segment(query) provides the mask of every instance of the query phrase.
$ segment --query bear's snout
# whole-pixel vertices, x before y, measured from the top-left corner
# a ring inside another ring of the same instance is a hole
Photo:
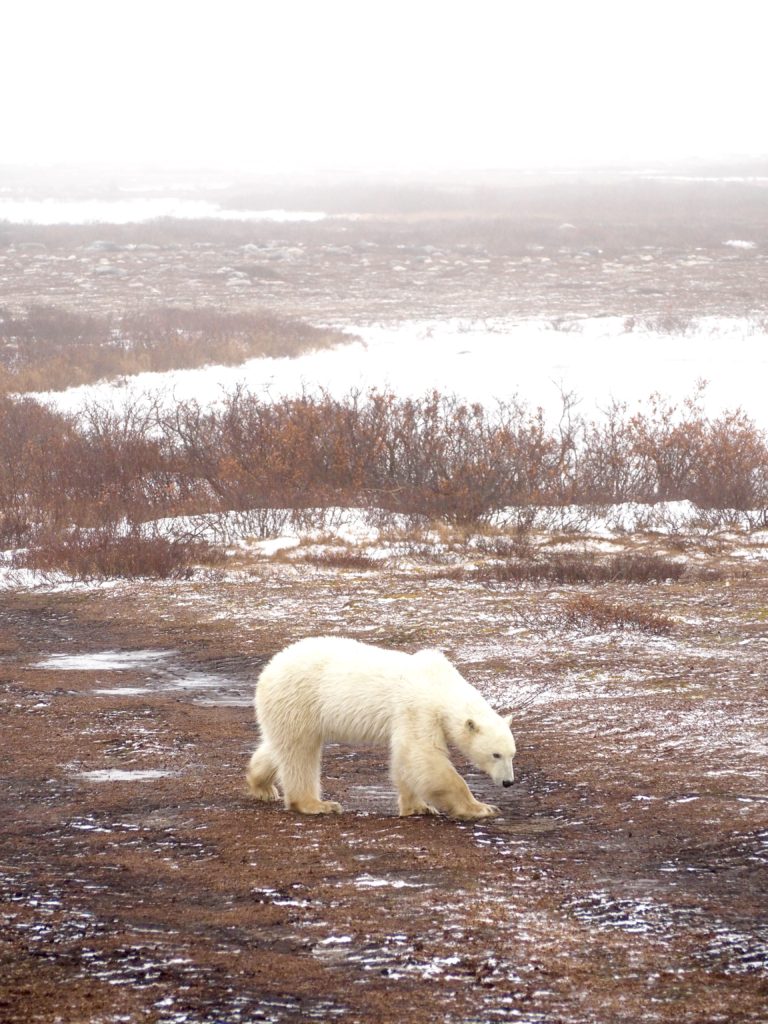
[[[513,780],[509,779],[505,779],[504,781],[503,779],[502,785],[506,788],[507,788],[513,784]]]

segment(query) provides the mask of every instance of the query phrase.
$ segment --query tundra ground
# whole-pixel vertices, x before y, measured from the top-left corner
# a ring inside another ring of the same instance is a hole
[[[601,559],[605,546],[680,562],[685,568],[675,581],[559,583],[473,577],[424,552],[380,561],[318,559],[316,548],[275,555],[240,554],[219,570],[200,570],[188,580],[4,593],[0,623],[4,771],[0,863],[0,1017],[9,1024],[48,1022],[394,1021],[657,1022],[761,1022],[768,995],[768,892],[766,652],[768,641],[768,572],[760,535],[668,541],[658,536],[595,543],[579,557]],[[479,825],[432,818],[398,819],[384,751],[328,747],[324,764],[325,793],[345,806],[343,815],[309,819],[248,799],[243,771],[257,736],[249,701],[258,669],[272,653],[298,636],[336,632],[406,650],[439,645],[498,708],[517,708],[518,780],[504,792],[460,765],[478,798],[501,804],[502,817]],[[475,572],[495,561],[473,552]],[[539,537],[543,549],[569,540]]]

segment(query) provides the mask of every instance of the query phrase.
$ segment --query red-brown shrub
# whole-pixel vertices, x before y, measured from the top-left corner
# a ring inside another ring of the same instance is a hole
[[[123,534],[149,520],[180,515],[238,513],[259,522],[258,533],[269,533],[294,510],[341,506],[371,506],[392,513],[472,525],[510,506],[522,511],[541,505],[687,499],[710,511],[737,508],[757,510],[756,524],[768,518],[768,445],[766,437],[744,413],[737,411],[710,421],[697,397],[678,410],[657,398],[648,409],[630,416],[624,406],[614,406],[600,423],[588,423],[569,415],[552,429],[540,414],[514,402],[490,409],[434,393],[415,400],[375,391],[337,398],[321,393],[269,400],[238,388],[207,409],[190,400],[168,408],[148,402],[131,403],[119,411],[90,405],[77,418],[58,414],[32,401],[0,396],[0,543],[19,547],[39,535],[53,536],[73,528],[119,528]],[[579,560],[564,556],[538,564],[535,571],[562,580],[580,573]],[[650,571],[646,560],[623,568],[604,563],[588,572],[610,578],[635,578]],[[511,559],[496,571],[514,576],[518,571]],[[673,569],[656,566],[649,577]],[[523,573],[534,572],[526,557]]]
[[[40,536],[34,546],[14,559],[14,564],[46,573],[61,572],[79,581],[114,578],[181,578],[189,576],[196,565],[216,565],[222,561],[223,555],[218,550],[203,542],[180,538],[174,539],[156,535],[146,536],[135,530],[124,536],[113,528],[104,527],[94,530],[75,530]]]
[[[656,635],[668,635],[674,629],[674,620],[668,616],[641,605],[630,605],[620,601],[602,599],[583,594],[570,598],[563,609],[562,620],[567,627],[583,631],[604,630],[633,630]]]

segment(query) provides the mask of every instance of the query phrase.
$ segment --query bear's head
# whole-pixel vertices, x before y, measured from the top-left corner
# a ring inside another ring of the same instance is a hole
[[[511,730],[511,715],[505,718],[493,713],[492,717],[485,716],[467,717],[463,723],[461,749],[477,768],[485,772],[497,785],[510,786],[514,779],[513,759],[516,752],[516,745]]]

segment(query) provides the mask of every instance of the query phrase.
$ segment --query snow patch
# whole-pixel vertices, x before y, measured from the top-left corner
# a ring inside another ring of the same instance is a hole
[[[768,407],[764,400],[764,382],[768,374],[768,334],[762,325],[746,318],[700,318],[681,333],[671,334],[638,327],[622,316],[577,319],[555,323],[543,320],[421,321],[353,328],[362,340],[290,358],[256,358],[234,367],[212,366],[200,369],[140,374],[126,379],[32,396],[62,411],[76,411],[93,402],[117,408],[153,397],[166,404],[193,399],[212,407],[239,383],[256,393],[278,397],[322,389],[339,398],[355,389],[388,388],[401,395],[421,395],[435,389],[488,405],[519,399],[556,422],[562,411],[561,392],[575,393],[580,399],[579,413],[593,419],[615,399],[634,407],[659,390],[674,403],[691,396],[702,379],[710,382],[702,397],[711,416],[740,406],[761,425],[768,428]]]
[[[195,219],[208,219],[232,221],[268,221],[281,223],[306,221],[313,222],[325,219],[328,215],[319,211],[254,210],[228,209],[208,200],[171,197],[152,197],[115,200],[82,200],[78,201],[50,199],[37,200],[27,199],[0,199],[0,220],[18,223],[46,225],[61,224],[87,224],[91,223],[120,224],[147,222],[158,218]]]

